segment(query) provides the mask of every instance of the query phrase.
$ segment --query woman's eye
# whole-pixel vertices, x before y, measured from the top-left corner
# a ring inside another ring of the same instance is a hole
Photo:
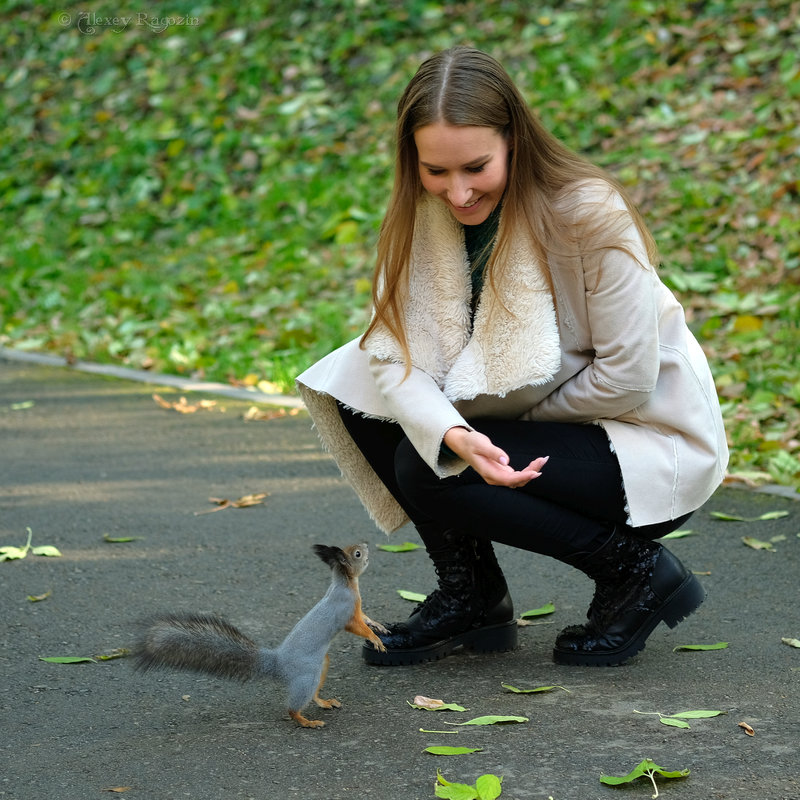
[[[481,166],[467,168],[467,171],[472,174],[476,174],[481,172],[485,169],[485,165],[479,165]]]
[[[442,175],[444,171],[442,170],[430,169],[430,167],[427,171],[429,175],[433,176],[437,176]]]

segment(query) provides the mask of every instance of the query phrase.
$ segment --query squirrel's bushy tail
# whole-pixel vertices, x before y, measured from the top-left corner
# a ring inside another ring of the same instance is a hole
[[[267,658],[271,651],[260,650],[255,643],[227,621],[215,615],[187,614],[166,614],[153,617],[143,622],[141,633],[134,647],[134,655],[138,669],[146,670],[160,667],[203,672],[219,677],[245,681],[259,676],[268,670]]]

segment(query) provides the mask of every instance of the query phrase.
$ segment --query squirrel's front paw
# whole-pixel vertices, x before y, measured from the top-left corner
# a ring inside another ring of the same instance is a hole
[[[371,636],[369,640],[373,646],[378,650],[382,652],[386,652],[386,648],[384,644],[381,639],[376,636]]]
[[[371,629],[377,633],[388,634],[389,632],[388,628],[387,628],[380,623],[373,620],[368,617],[364,616],[364,621]]]

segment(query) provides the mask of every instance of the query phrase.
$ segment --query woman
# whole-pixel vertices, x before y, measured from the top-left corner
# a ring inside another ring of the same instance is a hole
[[[722,481],[728,450],[715,390],[705,357],[687,327],[681,307],[656,275],[656,245],[619,183],[566,148],[536,121],[508,75],[493,58],[472,48],[454,48],[424,62],[398,102],[396,181],[378,242],[373,319],[363,336],[324,358],[298,378],[298,386],[324,443],[380,528],[389,532],[411,519],[425,545],[438,575],[438,587],[410,617],[381,634],[387,653],[364,647],[364,659],[373,664],[411,664],[441,657],[461,645],[480,651],[508,650],[516,645],[516,626],[507,584],[491,548],[494,540],[574,565],[596,583],[586,622],[562,630],[553,648],[556,663],[580,665],[618,665],[640,651],[659,621],[673,626],[699,606],[706,594],[695,577],[655,539],[679,527]]]

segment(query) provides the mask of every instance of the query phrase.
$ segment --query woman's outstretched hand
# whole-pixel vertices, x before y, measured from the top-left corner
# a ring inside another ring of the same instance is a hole
[[[508,455],[501,449],[495,446],[487,436],[477,431],[471,431],[462,427],[452,427],[445,433],[444,442],[451,450],[464,460],[484,479],[487,484],[518,488],[539,477],[542,469],[548,460],[548,456],[536,458],[520,471],[510,466]]]

